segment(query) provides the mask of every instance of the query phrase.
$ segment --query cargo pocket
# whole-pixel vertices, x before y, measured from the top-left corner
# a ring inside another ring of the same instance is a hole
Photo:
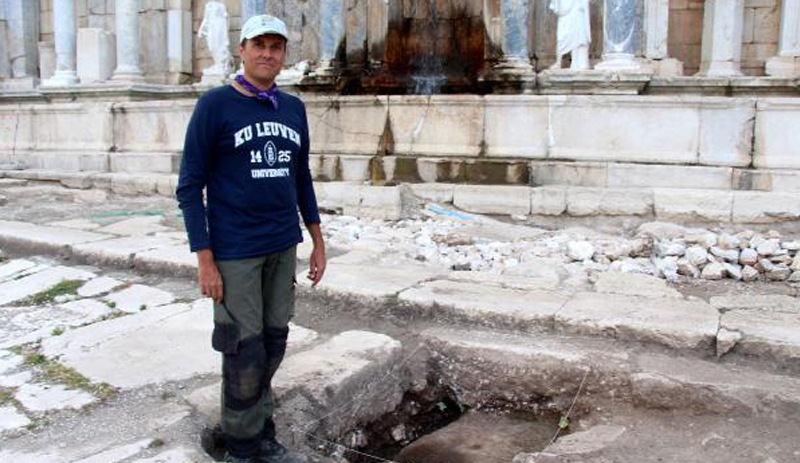
[[[215,350],[224,354],[234,354],[238,353],[241,336],[241,331],[239,326],[228,310],[224,303],[214,303],[214,328],[212,334],[212,348]]]
[[[240,337],[240,330],[237,325],[229,323],[215,323],[212,335],[212,348],[217,351],[224,354],[237,354],[239,349]]]

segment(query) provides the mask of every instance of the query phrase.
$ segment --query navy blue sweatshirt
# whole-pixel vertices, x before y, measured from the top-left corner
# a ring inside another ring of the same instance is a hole
[[[305,223],[320,223],[319,215],[309,168],[309,138],[305,106],[298,98],[278,91],[278,107],[241,94],[231,86],[222,86],[209,91],[198,100],[187,130],[176,196],[182,210],[192,252],[211,248],[215,259],[222,260],[252,257],[284,250],[302,241],[298,215],[298,207]],[[205,187],[207,207],[202,200]]]

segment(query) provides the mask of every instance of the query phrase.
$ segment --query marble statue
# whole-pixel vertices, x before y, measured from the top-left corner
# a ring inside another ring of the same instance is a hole
[[[589,0],[551,0],[549,8],[558,16],[557,27],[557,59],[551,69],[560,69],[563,58],[567,53],[571,53],[571,70],[584,70],[589,69],[589,63],[588,54],[591,41]]]
[[[213,60],[213,65],[203,70],[203,76],[225,76],[230,72],[232,56],[230,50],[230,42],[228,32],[228,14],[225,4],[219,1],[209,1],[205,6],[205,11],[203,19],[198,32],[198,37],[205,39]]]

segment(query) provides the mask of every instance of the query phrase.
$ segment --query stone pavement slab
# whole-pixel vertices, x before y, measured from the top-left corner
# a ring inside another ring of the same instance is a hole
[[[753,310],[762,309],[771,311],[800,314],[800,299],[794,297],[783,295],[739,295],[735,296],[716,296],[710,298],[710,304],[721,311],[724,312],[732,310]]]
[[[76,291],[80,297],[91,297],[106,293],[123,284],[124,283],[114,278],[106,277],[100,277],[89,280]]]
[[[108,239],[109,235],[61,227],[40,226],[26,222],[0,220],[0,246],[11,249],[19,249],[32,252],[63,252],[66,248],[78,244],[98,241]]]
[[[154,383],[185,379],[196,375],[216,372],[219,367],[219,355],[211,349],[210,340],[213,322],[209,303],[198,303],[191,306],[187,304],[173,304],[69,331],[60,336],[47,339],[42,344],[43,351],[47,357],[58,357],[60,362],[75,369],[80,373],[96,382],[106,382],[116,387],[132,388]]]
[[[33,262],[25,259],[15,259],[0,265],[0,282],[14,277],[22,272],[31,268],[37,265]]]
[[[720,320],[721,327],[727,330],[741,333],[741,338],[736,344],[735,348],[737,352],[762,358],[772,358],[800,364],[800,313],[772,312],[764,310],[732,310],[724,313]]]
[[[73,255],[88,262],[93,264],[129,267],[133,264],[134,255],[138,253],[163,247],[175,246],[176,241],[168,238],[145,236],[138,237],[126,237],[110,239],[102,241],[82,244],[72,246]]]
[[[553,290],[557,289],[560,279],[557,274],[547,274],[540,276],[521,276],[505,274],[501,275],[491,274],[485,272],[463,271],[455,271],[448,274],[446,278],[451,281],[467,282],[482,285],[489,285],[525,291],[542,290]]]
[[[326,269],[325,276],[317,288],[358,297],[373,298],[392,296],[422,281],[435,277],[443,272],[424,266],[419,266],[408,264],[399,264],[392,267],[367,264],[343,264],[336,262],[332,259]],[[305,286],[309,285],[305,276],[308,271],[304,269],[297,277],[298,283]]]
[[[398,296],[399,300],[427,308],[443,309],[444,314],[479,322],[498,321],[519,326],[527,325],[531,326],[552,327],[554,317],[567,301],[567,297],[555,293],[540,291],[526,291],[464,281],[434,280],[404,291]]]
[[[75,461],[75,463],[116,463],[134,456],[146,449],[154,441],[151,439],[144,439],[137,442],[116,447],[103,451],[91,456]]]
[[[0,433],[4,431],[16,429],[26,426],[31,422],[26,416],[18,411],[14,407],[8,406],[0,407]],[[7,461],[14,461],[12,460],[4,460]]]
[[[96,400],[93,396],[83,391],[68,389],[61,385],[48,385],[36,383],[30,383],[20,386],[15,395],[15,397],[25,409],[37,412],[42,412],[50,410],[70,408],[80,408],[85,405],[92,403]]]
[[[142,236],[170,230],[172,229],[161,224],[163,217],[162,215],[152,215],[148,216],[134,217],[116,222],[98,229],[98,232],[118,235],[135,236]]]
[[[184,243],[178,245],[166,246],[135,253],[133,264],[136,269],[151,272],[155,272],[172,275],[181,275],[195,277],[197,272],[197,259],[195,254],[190,251],[189,245]]]
[[[150,458],[134,460],[132,463],[188,463],[211,462],[211,458],[207,456],[201,456],[196,451],[182,447],[168,450]]]
[[[0,357],[0,373],[4,373],[8,371],[14,370],[22,364],[24,360],[22,356],[12,353],[8,351],[0,351],[3,354]]]
[[[26,383],[32,379],[32,373],[28,371],[24,371],[19,373],[11,374],[0,374],[0,387],[4,387],[11,388],[18,387]]]
[[[670,298],[652,298],[594,293],[579,293],[567,303],[556,316],[556,327],[567,332],[594,335],[610,335],[616,338],[636,341],[656,343],[677,349],[710,349],[713,345],[719,326],[719,313],[710,305],[701,301],[688,301]]]
[[[96,230],[102,227],[103,224],[86,219],[80,218],[54,222],[49,223],[49,226],[56,227],[70,228],[75,229],[91,231]]]
[[[152,309],[170,303],[175,300],[175,296],[168,292],[148,286],[135,284],[129,287],[107,295],[101,299],[111,302],[115,304],[115,308],[129,313],[135,313],[141,311],[143,306],[147,309]]]
[[[675,289],[668,286],[666,281],[660,278],[648,275],[617,272],[604,272],[599,274],[595,286],[595,290],[600,293],[615,294],[648,297],[654,297],[683,298],[682,294]]]
[[[83,316],[83,320],[79,320],[78,323],[88,323],[93,322],[112,312],[112,309],[106,304],[96,300],[87,298],[68,302],[57,306],[63,310],[79,314]],[[72,323],[70,326],[74,326]]]
[[[62,266],[57,266],[42,271],[19,279],[5,282],[0,284],[0,306],[23,299],[50,288],[65,280],[81,280],[85,281],[95,277],[95,274],[75,268]]]

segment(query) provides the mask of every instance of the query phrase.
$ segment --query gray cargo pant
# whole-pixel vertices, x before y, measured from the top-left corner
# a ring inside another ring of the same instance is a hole
[[[275,430],[272,418],[275,402],[271,386],[271,380],[284,356],[289,328],[288,324],[294,313],[294,293],[296,266],[296,246],[287,250],[254,258],[218,261],[216,263],[223,280],[223,302],[214,304],[214,329],[212,341],[213,348],[223,354],[221,426],[226,438],[228,452],[234,456],[243,458],[257,455],[260,441],[264,438],[274,437]]]

